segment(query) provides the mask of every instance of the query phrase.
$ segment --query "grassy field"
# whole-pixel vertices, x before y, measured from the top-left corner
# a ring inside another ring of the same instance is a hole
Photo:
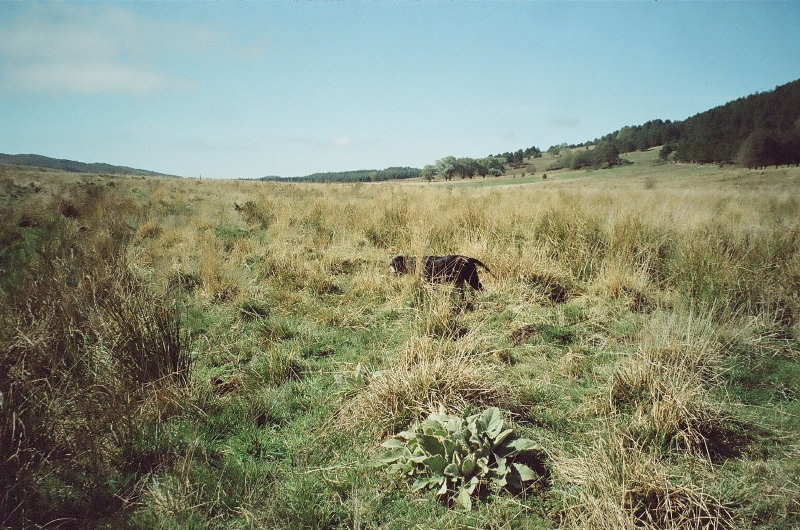
[[[0,527],[210,528],[797,528],[800,518],[800,168],[756,170],[658,164],[650,152],[627,155],[635,164],[604,171],[555,171],[542,181],[543,162],[533,176],[464,181],[329,185],[111,177],[59,173],[3,166],[0,175]],[[537,445],[543,468],[533,486],[514,492],[486,486],[467,512],[434,493],[412,490],[410,481],[378,464],[385,440],[441,408],[453,415],[497,406],[516,433]],[[468,311],[446,286],[431,287],[413,276],[391,277],[386,270],[391,256],[447,253],[472,255],[491,267]]]

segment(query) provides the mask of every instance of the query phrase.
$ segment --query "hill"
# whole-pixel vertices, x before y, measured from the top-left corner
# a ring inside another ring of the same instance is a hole
[[[734,163],[749,167],[762,167],[767,165],[800,164],[800,80],[776,87],[773,91],[750,95],[711,109],[681,121],[653,120],[637,126],[627,126],[594,140],[573,147],[593,145],[612,145],[620,152],[641,150],[663,145],[662,158],[671,157],[678,161],[702,163]]]
[[[105,163],[86,163],[77,161],[62,159],[57,159],[35,154],[23,154],[13,155],[0,153],[0,163],[23,166],[40,167],[78,173],[95,173],[117,175],[158,176],[174,176],[151,171],[127,167],[128,166],[118,166]]]

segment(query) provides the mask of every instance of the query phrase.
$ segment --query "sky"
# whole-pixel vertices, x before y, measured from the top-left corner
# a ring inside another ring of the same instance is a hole
[[[283,2],[0,2],[0,152],[115,164],[188,177],[251,178],[403,166],[422,167],[448,155],[478,157],[535,146],[544,150],[553,144],[589,141],[627,125],[639,125],[651,119],[680,120],[743,96],[766,91],[800,78],[800,1],[670,2],[399,1]]]

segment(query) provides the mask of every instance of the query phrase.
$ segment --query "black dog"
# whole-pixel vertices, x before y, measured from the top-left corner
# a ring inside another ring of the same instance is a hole
[[[477,291],[481,291],[483,287],[479,279],[476,265],[482,267],[491,274],[490,269],[477,259],[460,255],[449,255],[445,256],[426,256],[422,258],[422,277],[427,281],[435,283],[453,283],[462,293],[465,282]],[[389,266],[389,271],[396,274],[407,274],[416,272],[416,258],[400,255],[393,258]]]

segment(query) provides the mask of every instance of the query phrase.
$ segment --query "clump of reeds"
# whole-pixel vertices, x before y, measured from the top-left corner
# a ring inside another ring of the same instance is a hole
[[[488,362],[462,344],[427,337],[411,340],[398,358],[383,369],[368,375],[365,386],[346,403],[340,412],[340,418],[346,425],[376,424],[385,432],[392,432],[418,419],[442,406],[450,412],[460,412],[471,406],[487,406],[491,405],[509,407],[513,399],[513,392],[493,377]]]
[[[594,443],[570,456],[556,456],[553,465],[555,480],[562,485],[564,507],[561,513],[560,526],[564,528],[633,529],[706,529],[729,528],[733,522],[730,509],[701,485],[689,479],[674,476],[656,452],[651,452],[623,433],[613,430],[599,433]]]
[[[24,271],[14,284],[5,285],[0,314],[0,392],[4,396],[0,412],[0,443],[4,457],[0,469],[2,523],[13,526],[46,523],[55,519],[79,521],[91,511],[91,517],[120,508],[120,495],[130,492],[108,490],[108,481],[125,465],[144,455],[126,451],[135,444],[134,435],[143,424],[153,426],[142,404],[157,395],[173,403],[170,392],[155,389],[178,388],[186,382],[190,362],[187,342],[181,332],[177,307],[135,278],[126,265],[126,249],[134,231],[125,215],[131,213],[130,205],[108,196],[101,187],[83,186],[68,198],[56,197],[50,210],[51,222],[25,256]],[[161,414],[164,408],[156,405],[155,414]]]
[[[736,437],[726,431],[732,428],[729,417],[720,403],[711,397],[711,392],[720,383],[722,344],[718,341],[710,320],[696,317],[681,318],[657,314],[640,336],[640,349],[618,368],[611,380],[609,388],[610,407],[612,411],[627,411],[630,415],[630,432],[644,440],[650,440],[658,444],[710,458],[739,452],[741,448],[729,447],[729,440]]]

